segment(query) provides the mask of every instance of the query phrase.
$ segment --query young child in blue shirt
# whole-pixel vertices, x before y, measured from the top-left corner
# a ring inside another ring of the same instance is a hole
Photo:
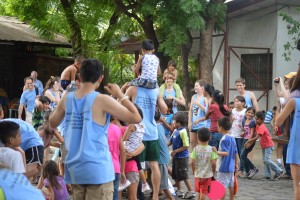
[[[192,189],[191,182],[190,184],[188,173],[188,168],[189,154],[188,150],[189,144],[189,140],[188,136],[187,131],[185,128],[186,124],[187,126],[187,121],[188,117],[185,113],[181,112],[177,112],[173,117],[175,128],[176,128],[173,133],[170,139],[169,145],[173,144],[172,145],[172,150],[171,155],[173,159],[172,164],[172,177],[175,181],[178,189],[176,193],[178,197],[188,198],[192,198],[195,197],[195,193]],[[184,195],[181,189],[180,181],[182,181],[183,180],[188,190]]]
[[[228,188],[230,193],[230,200],[234,200],[234,173],[238,165],[238,161],[237,146],[234,138],[229,135],[230,134],[231,124],[230,119],[227,117],[223,117],[218,119],[218,132],[222,134],[223,135],[220,141],[219,148],[218,152],[216,148],[217,147],[213,147],[213,151],[216,152],[219,157],[217,161],[217,180],[223,184],[225,188]],[[221,199],[225,199],[226,195],[226,191],[224,195],[225,196]]]
[[[167,113],[168,114],[162,115],[162,117],[160,119],[161,124],[162,124],[164,129],[165,135],[169,141],[170,137],[170,135],[173,131],[172,123],[173,121],[173,103],[172,99],[166,99],[164,100],[168,108]]]

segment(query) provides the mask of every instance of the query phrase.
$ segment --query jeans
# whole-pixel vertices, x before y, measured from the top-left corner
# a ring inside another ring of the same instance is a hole
[[[250,153],[254,147],[255,145],[255,141],[247,150],[244,146],[244,145],[248,140],[249,139],[244,139],[241,152],[240,159],[240,171],[244,171],[245,169],[246,173],[249,173],[249,171],[255,168],[255,167],[252,162],[248,159],[248,153]]]
[[[274,149],[273,147],[269,147],[265,149],[262,149],[262,157],[264,164],[264,173],[265,177],[270,177],[271,179],[271,169],[276,173],[274,174],[278,174],[282,171],[281,168],[276,165],[271,159],[272,152]]]
[[[239,157],[240,158],[242,147],[243,149],[244,141],[246,139],[243,138],[235,138],[236,143]]]
[[[113,196],[113,200],[118,200],[118,191],[120,178],[120,174],[116,173],[115,174],[115,180],[113,182],[114,189]]]
[[[291,173],[290,164],[286,163],[287,150],[288,144],[283,144],[283,161],[285,169],[287,175],[291,176]]]
[[[217,132],[211,132],[211,139],[210,139],[208,144],[213,147],[213,146],[217,148],[217,149],[219,148],[219,144],[222,137],[222,134],[221,134]]]

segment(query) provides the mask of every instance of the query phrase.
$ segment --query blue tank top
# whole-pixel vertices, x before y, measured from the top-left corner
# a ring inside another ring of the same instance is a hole
[[[297,154],[300,144],[300,137],[299,133],[300,127],[300,98],[295,98],[295,110],[290,133],[290,137],[288,146],[287,151],[287,163],[292,164],[300,164],[300,155],[298,152]]]
[[[202,106],[206,107],[206,111],[201,110],[201,109],[198,105],[194,104],[192,106],[192,130],[196,130],[201,128],[206,127],[207,120],[202,121],[200,122],[196,125],[194,125],[194,121],[195,121],[200,118],[204,117],[208,108],[208,103],[206,106],[205,103],[205,97],[202,97],[199,102]],[[193,99],[195,99],[198,97],[195,95],[194,94]]]
[[[50,107],[53,109],[51,110],[55,109],[56,105],[52,100],[50,103]],[[51,93],[54,97],[55,99],[57,94],[52,90],[52,89],[47,89],[50,90]]]
[[[114,169],[108,145],[108,140],[107,135],[110,118],[110,114],[106,114],[106,122],[104,126],[100,125],[93,121],[92,114],[92,106],[96,97],[99,93],[94,91],[81,98],[76,98],[73,91],[68,94],[67,93],[65,119],[65,126],[64,135],[66,147],[69,152],[66,158],[65,169],[65,181],[69,184],[102,184],[113,181],[115,176],[114,173]]]
[[[137,91],[135,100],[134,101],[141,109],[143,113],[143,117],[142,124],[144,124],[145,130],[144,136],[143,137],[143,141],[151,141],[156,140],[158,139],[158,135],[156,122],[154,118],[157,100],[158,95],[159,91],[158,88],[153,89],[149,89],[140,87],[137,87]]]
[[[174,88],[171,93],[170,91],[169,94],[165,89],[164,95],[164,99],[167,99],[165,98],[171,96],[172,97],[176,97],[176,92]],[[173,109],[172,107],[173,114],[176,114],[178,112],[177,105],[177,104],[174,100],[173,103]]]
[[[253,107],[253,103],[252,103],[250,91],[246,91],[246,92],[243,96],[245,99],[245,104],[246,108]],[[236,96],[240,96],[237,92]]]

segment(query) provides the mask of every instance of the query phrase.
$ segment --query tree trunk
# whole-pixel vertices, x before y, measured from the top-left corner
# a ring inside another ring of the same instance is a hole
[[[189,75],[188,68],[188,60],[190,51],[192,47],[192,37],[189,30],[186,30],[186,33],[188,37],[188,40],[186,44],[181,45],[181,49],[182,67],[182,75],[184,84],[183,89],[183,94],[185,98],[186,102],[186,104],[190,101],[191,97],[191,88]]]
[[[205,30],[201,31],[200,34],[200,50],[199,63],[198,70],[199,78],[210,84],[214,83],[213,82],[213,68],[212,49],[212,43],[214,27],[216,22],[216,17],[214,17],[206,20],[206,26]]]
[[[78,55],[82,55],[82,41],[81,30],[79,25],[77,21],[71,6],[70,2],[67,0],[60,0],[68,23],[71,29],[72,34],[71,39],[71,43],[73,50],[73,56],[75,57]]]

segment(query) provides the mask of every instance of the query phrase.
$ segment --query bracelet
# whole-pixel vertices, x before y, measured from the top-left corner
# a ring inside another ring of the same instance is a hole
[[[129,99],[129,97],[127,96],[122,97],[119,101],[118,99],[119,103],[123,103],[121,102],[125,100],[125,99]]]

